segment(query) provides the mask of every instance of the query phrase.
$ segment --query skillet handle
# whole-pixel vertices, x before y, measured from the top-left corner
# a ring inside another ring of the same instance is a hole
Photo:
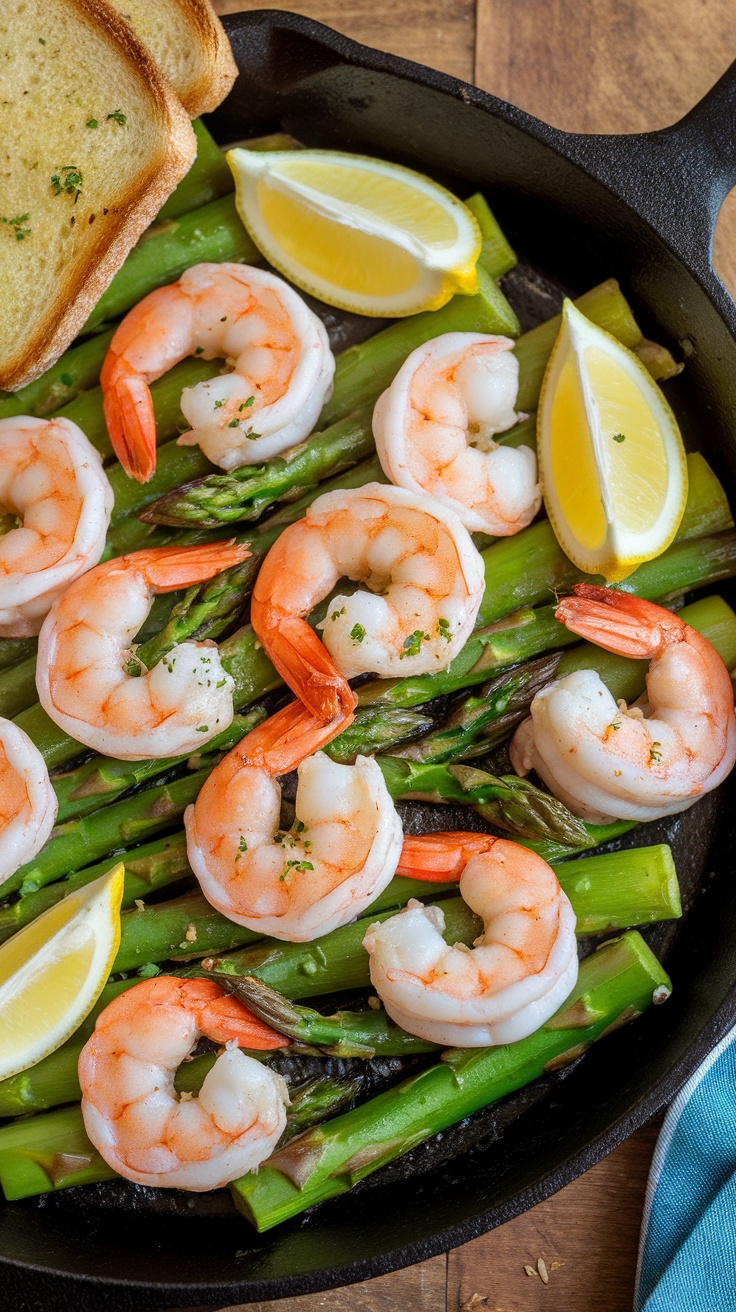
[[[668,128],[649,133],[617,136],[567,135],[565,152],[576,157],[583,166],[623,197],[667,241],[696,273],[710,276],[714,229],[723,200],[736,182],[736,60],[713,87],[683,118]]]

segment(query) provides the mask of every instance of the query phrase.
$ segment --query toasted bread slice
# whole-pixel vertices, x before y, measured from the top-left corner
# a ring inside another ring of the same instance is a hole
[[[39,376],[76,336],[103,290],[190,165],[196,153],[196,141],[186,112],[140,38],[107,0],[1,0],[0,11],[0,97],[3,126],[0,169],[0,388],[15,389]]]
[[[208,0],[112,0],[116,7],[132,24],[171,83],[191,118],[215,109],[229,92],[237,75],[237,69],[226,34]]]

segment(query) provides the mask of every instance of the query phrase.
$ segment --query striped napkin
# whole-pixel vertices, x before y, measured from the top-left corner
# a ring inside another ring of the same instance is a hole
[[[736,1312],[736,1026],[716,1047],[678,1095],[667,1114],[655,1150],[647,1190],[640,1245],[634,1312]]]

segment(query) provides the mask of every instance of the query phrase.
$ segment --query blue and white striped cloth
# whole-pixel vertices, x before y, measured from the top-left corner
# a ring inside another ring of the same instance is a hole
[[[736,1027],[717,1046],[680,1092],[667,1114],[653,1157],[644,1211],[634,1312],[736,1312]]]

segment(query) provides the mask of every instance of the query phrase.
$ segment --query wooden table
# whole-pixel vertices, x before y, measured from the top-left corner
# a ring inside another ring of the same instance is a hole
[[[305,0],[282,4],[271,2],[274,8],[295,9],[330,25],[360,41],[439,68],[487,89],[563,129],[582,131],[638,131],[660,127],[677,119],[703,95],[736,56],[733,0],[504,0]],[[264,1312],[270,1308],[299,1312],[491,1312],[631,1312],[640,1219],[649,1164],[658,1129],[658,1122],[648,1125],[584,1176],[523,1216],[462,1247],[408,1269],[339,1290],[266,1304],[245,1305],[236,1312]],[[724,204],[716,235],[714,264],[724,281],[736,296],[736,191]],[[270,0],[214,0],[219,13],[262,7]],[[533,1273],[540,1256],[547,1265],[549,1284]]]

